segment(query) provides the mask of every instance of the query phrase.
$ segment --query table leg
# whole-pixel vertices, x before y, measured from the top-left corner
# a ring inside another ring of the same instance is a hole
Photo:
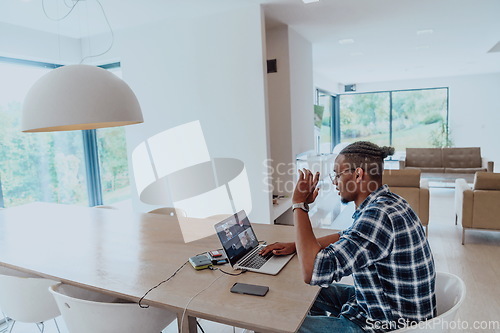
[[[178,322],[178,327],[179,333],[196,333],[197,331],[197,324],[196,317],[189,316],[184,314],[184,318],[182,318],[182,314],[178,314],[177,316]]]

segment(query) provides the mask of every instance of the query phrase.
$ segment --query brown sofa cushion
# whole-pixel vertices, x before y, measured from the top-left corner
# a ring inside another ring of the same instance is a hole
[[[420,188],[420,178],[421,172],[417,169],[404,169],[402,170],[384,170],[383,175],[383,184],[387,184],[391,187],[415,187]]]
[[[439,168],[443,167],[442,160],[442,148],[406,148],[406,167],[418,167]]]
[[[442,148],[442,154],[443,166],[446,168],[481,168],[482,164],[481,157],[481,152],[479,147],[475,147],[459,148],[454,147],[452,148]]]
[[[484,171],[488,171],[484,168],[445,168],[445,173],[456,173],[473,174],[477,172]]]
[[[500,173],[481,172],[477,172],[475,176],[474,183],[474,190],[500,190]]]
[[[418,167],[411,167],[407,168],[404,169],[408,169],[419,170],[423,173],[445,173],[445,169],[443,168],[436,168]]]

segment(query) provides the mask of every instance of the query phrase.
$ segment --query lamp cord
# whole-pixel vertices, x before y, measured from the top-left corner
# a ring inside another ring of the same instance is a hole
[[[68,5],[67,2],[67,0],[64,0],[64,3],[67,8],[71,8],[72,6],[73,5]]]
[[[58,21],[62,20],[68,16],[74,9],[76,6],[81,0],[76,0],[75,4],[74,4],[66,14],[60,18],[53,18],[49,16],[46,10],[45,6],[45,2],[46,1],[42,0],[42,8],[44,13],[47,18],[54,21]]]
[[[114,38],[115,40],[114,33],[114,32],[110,24],[106,13],[100,1],[98,0],[96,0],[100,7],[106,22],[110,31],[111,37],[111,42],[108,48],[103,52],[98,54],[92,55],[87,56],[81,59],[80,64],[82,64],[85,60],[90,58],[102,56],[103,55],[110,51],[114,44]],[[81,1],[79,0],[78,0],[76,1]]]
[[[90,58],[102,56],[103,55],[110,51],[114,44],[115,36],[114,37],[114,32],[109,21],[106,13],[100,1],[101,0],[95,0],[100,7],[110,32],[111,36],[111,42],[108,48],[104,51],[98,54],[85,56],[81,59],[80,64],[82,64],[85,60]],[[46,1],[42,0],[42,8],[45,15],[48,19],[55,21],[60,21],[68,17],[81,0],[75,0],[75,3],[65,15],[59,18],[54,18],[49,16],[46,10],[45,6],[45,2]],[[65,0],[64,1],[65,5],[67,5],[65,1]]]

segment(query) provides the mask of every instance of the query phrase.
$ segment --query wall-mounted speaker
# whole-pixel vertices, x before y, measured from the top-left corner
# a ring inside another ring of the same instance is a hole
[[[276,73],[277,71],[277,59],[270,59],[272,60],[267,60],[267,73]]]
[[[356,85],[354,84],[350,84],[352,85],[346,85],[344,86],[345,92],[352,92],[356,91]]]

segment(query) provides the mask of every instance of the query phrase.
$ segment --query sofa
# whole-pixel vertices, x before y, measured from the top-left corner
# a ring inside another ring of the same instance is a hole
[[[481,156],[481,151],[479,147],[467,147],[463,148],[454,147],[450,148],[406,148],[406,155],[405,160],[399,160],[399,169],[418,169],[423,173],[460,174],[468,174],[473,175],[479,171],[493,172],[494,163]]]
[[[383,184],[387,184],[392,192],[397,194],[404,198],[408,202],[419,218],[422,224],[425,228],[426,236],[428,235],[429,211],[429,185],[427,179],[421,179],[421,174],[420,170],[414,169],[407,169],[405,170],[384,170],[383,175]]]
[[[500,173],[481,172],[477,172],[474,178],[474,182],[472,186],[466,183],[464,179],[459,179],[455,180],[455,224],[460,223],[462,226],[462,245],[464,244],[466,228],[467,229],[500,230]]]

